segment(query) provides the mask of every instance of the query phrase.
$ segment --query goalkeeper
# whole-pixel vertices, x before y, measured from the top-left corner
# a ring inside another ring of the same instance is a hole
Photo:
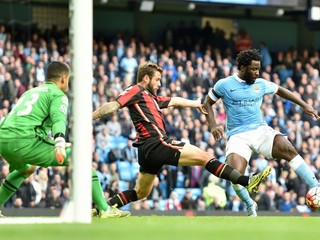
[[[67,96],[70,73],[70,67],[65,63],[56,61],[49,64],[46,73],[46,81],[44,85],[29,90],[24,93],[11,111],[0,124],[0,153],[10,165],[10,173],[0,188],[0,208],[13,195],[26,178],[33,174],[37,166],[43,167],[56,166],[67,166],[70,159],[71,149],[66,147],[65,135],[67,122],[68,102]],[[103,217],[120,217],[127,214],[112,208],[107,205],[103,196],[103,192],[98,177],[92,169],[92,199],[101,211],[106,213]],[[53,137],[48,137],[50,132]]]

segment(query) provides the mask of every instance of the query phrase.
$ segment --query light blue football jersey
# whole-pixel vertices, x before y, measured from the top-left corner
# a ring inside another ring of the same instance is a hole
[[[264,95],[271,94],[275,94],[278,90],[278,85],[261,78],[257,78],[254,84],[250,85],[236,75],[236,74],[220,80],[219,80],[209,92],[208,95],[215,102],[221,98],[223,102],[227,116],[226,134],[227,140],[231,136],[235,134],[255,129],[261,125],[266,124],[263,118],[261,107]]]

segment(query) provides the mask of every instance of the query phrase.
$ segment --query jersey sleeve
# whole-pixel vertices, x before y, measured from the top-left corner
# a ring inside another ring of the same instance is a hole
[[[50,115],[52,122],[52,135],[54,136],[58,133],[66,134],[67,117],[68,109],[68,97],[63,94],[58,94],[60,95],[53,96],[50,107]]]
[[[276,84],[270,81],[269,81],[262,79],[263,83],[264,81],[265,89],[265,94],[275,94],[278,90],[279,86]]]
[[[160,109],[167,108],[171,100],[171,97],[163,96],[157,96],[157,101],[160,108]]]
[[[213,89],[212,87],[208,93],[208,96],[215,102],[219,100],[221,98],[222,94],[221,87],[222,89],[221,85],[221,81],[219,81],[214,85]]]
[[[138,101],[140,96],[140,90],[139,86],[135,85],[136,86],[131,86],[124,90],[116,99],[116,101],[122,106],[120,107],[125,107],[129,105],[131,105]]]

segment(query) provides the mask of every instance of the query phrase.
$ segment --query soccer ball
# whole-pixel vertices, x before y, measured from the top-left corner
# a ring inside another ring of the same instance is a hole
[[[311,210],[315,211],[319,211],[320,209],[320,187],[314,187],[310,189],[309,190],[306,195],[306,203]]]

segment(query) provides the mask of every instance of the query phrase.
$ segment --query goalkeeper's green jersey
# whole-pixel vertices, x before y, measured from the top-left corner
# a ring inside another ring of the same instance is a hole
[[[43,85],[26,91],[20,98],[14,107],[6,117],[0,124],[0,141],[8,141],[18,139],[38,138],[45,139],[50,133],[53,137],[58,133],[65,134],[66,130],[67,115],[68,109],[68,99],[64,92],[62,92],[56,84],[51,82],[47,82]]]

